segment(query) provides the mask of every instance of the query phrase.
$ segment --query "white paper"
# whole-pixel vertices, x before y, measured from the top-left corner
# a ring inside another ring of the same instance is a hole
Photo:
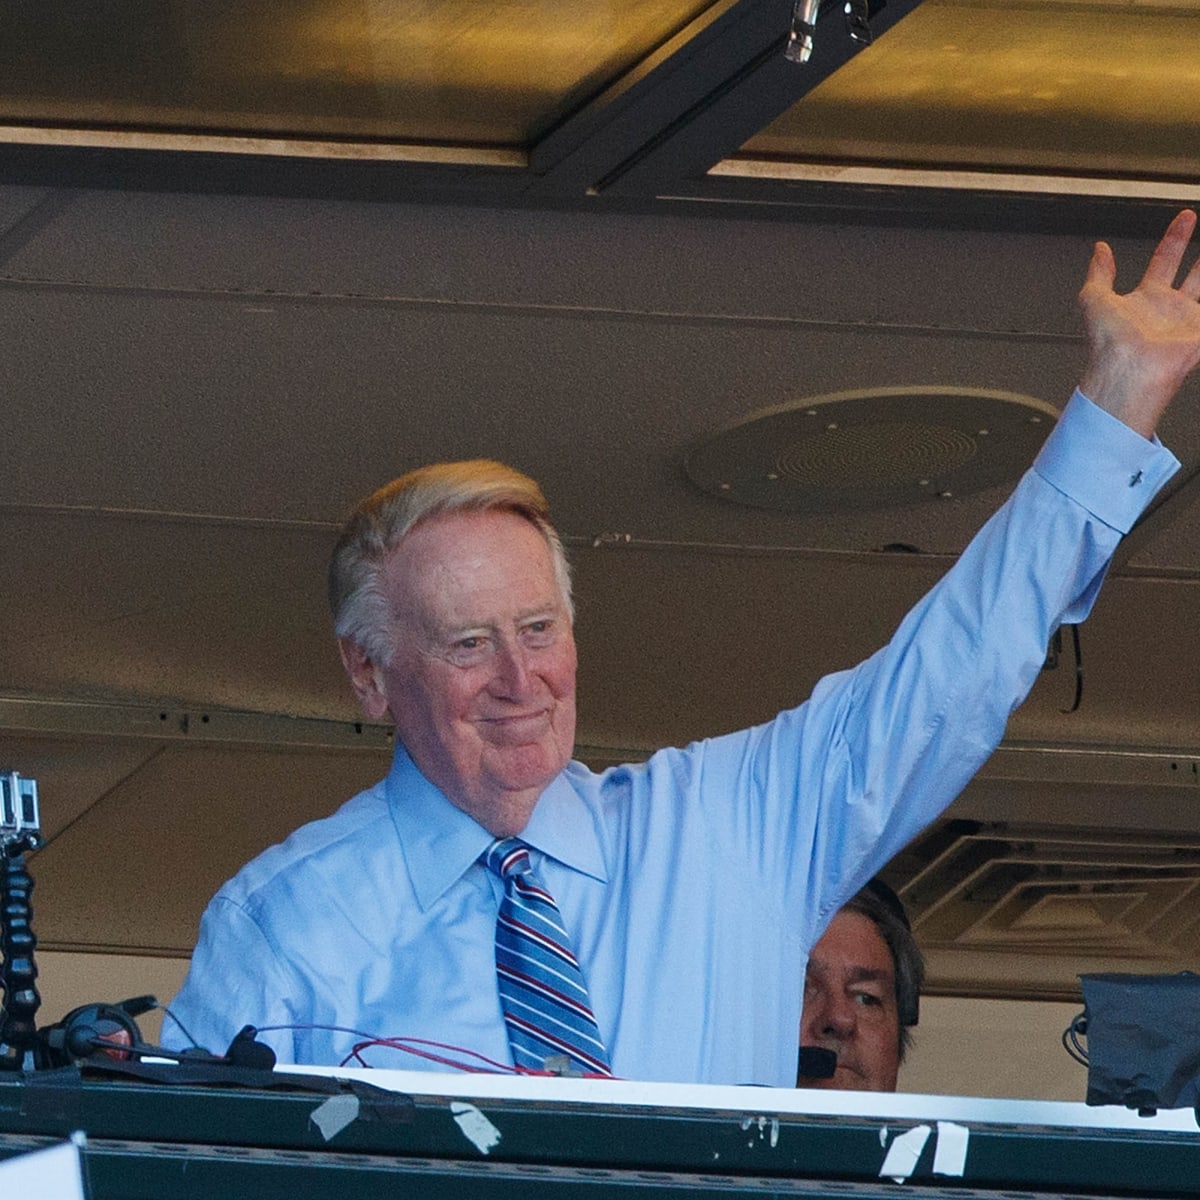
[[[82,1160],[79,1146],[72,1142],[63,1144],[0,1161],[0,1196],[17,1196],[36,1197],[40,1200],[85,1200]]]

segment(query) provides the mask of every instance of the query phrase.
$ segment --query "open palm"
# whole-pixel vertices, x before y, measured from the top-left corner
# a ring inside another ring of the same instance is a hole
[[[1134,290],[1122,296],[1115,291],[1116,264],[1110,245],[1097,242],[1079,298],[1084,312],[1091,352],[1080,388],[1089,398],[1146,437],[1152,435],[1161,416],[1190,371],[1200,362],[1200,259],[1192,267],[1177,287],[1175,281],[1197,221],[1195,212],[1184,209],[1172,221],[1155,250],[1143,276]]]

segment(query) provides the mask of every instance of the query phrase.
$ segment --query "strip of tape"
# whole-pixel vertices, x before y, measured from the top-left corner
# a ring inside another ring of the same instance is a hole
[[[480,1153],[485,1155],[502,1140],[500,1132],[496,1127],[481,1111],[474,1106],[463,1102],[451,1102],[450,1110],[461,1131]]]
[[[969,1141],[969,1128],[953,1122],[937,1121],[937,1137],[933,1170],[935,1174],[960,1177],[964,1175]]]
[[[912,1173],[932,1131],[931,1125],[921,1124],[898,1136],[892,1141],[879,1172],[881,1178],[889,1177],[898,1183],[904,1182]]]
[[[358,1096],[351,1094],[341,1094],[330,1097],[318,1106],[311,1114],[311,1119],[327,1142],[358,1117],[360,1108]]]

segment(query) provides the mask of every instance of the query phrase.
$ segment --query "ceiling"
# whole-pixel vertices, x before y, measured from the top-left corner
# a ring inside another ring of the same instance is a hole
[[[344,511],[366,491],[425,460],[480,455],[504,458],[542,481],[575,565],[581,659],[579,755],[598,765],[761,720],[876,648],[998,504],[1075,383],[1085,354],[1074,300],[1094,238],[1112,239],[1125,286],[1179,203],[1200,201],[1194,120],[1196,4],[890,2],[870,18],[878,39],[866,50],[847,36],[839,5],[822,8],[809,64],[784,59],[790,3],[384,4],[312,0],[304,4],[159,5],[14,6],[19,38],[0,41],[0,450],[0,766],[38,779],[46,844],[33,858],[37,937],[44,948],[186,956],[205,900],[249,856],[381,775],[391,752],[387,730],[359,723],[324,613],[324,565]],[[1005,744],[938,827],[892,864],[930,958],[932,991],[1065,998],[1081,971],[1195,968],[1200,847],[1200,483],[1200,382],[1191,381],[1160,432],[1186,467],[1165,502],[1126,540],[1095,613],[1081,631],[1081,703],[1071,638],[1012,721]],[[684,466],[706,440],[768,409],[798,446],[810,421],[885,431],[839,452],[839,475],[790,508],[757,508],[695,485]],[[940,438],[964,407],[990,423],[966,457],[999,462],[999,473],[937,477]],[[936,473],[882,499],[870,491],[907,437]]]

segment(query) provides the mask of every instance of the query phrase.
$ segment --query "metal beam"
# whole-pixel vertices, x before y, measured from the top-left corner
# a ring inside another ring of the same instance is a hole
[[[821,5],[812,57],[803,64],[785,58],[793,6],[790,0],[756,6],[753,25],[739,53],[737,67],[723,77],[700,55],[688,68],[703,78],[704,88],[690,107],[658,123],[658,129],[639,150],[597,182],[596,190],[606,196],[645,197],[674,192],[682,180],[698,180],[717,163],[735,153],[746,141],[811,91],[866,47],[850,36],[840,3]],[[918,7],[921,0],[887,0],[871,15],[871,34],[877,38]]]
[[[391,749],[394,730],[389,726],[361,722],[287,716],[283,714],[231,710],[169,703],[161,705],[111,703],[0,696],[0,726],[6,733],[80,737],[151,738],[157,741],[377,751]]]

